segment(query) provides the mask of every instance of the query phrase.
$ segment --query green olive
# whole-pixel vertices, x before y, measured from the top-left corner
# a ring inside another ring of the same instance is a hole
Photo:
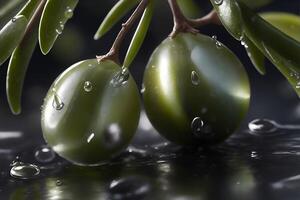
[[[42,111],[42,118],[41,122],[44,138],[54,151],[64,158],[78,165],[96,165],[110,159],[126,147],[130,142],[136,130],[139,118],[140,110],[140,106],[139,93],[135,82],[126,68],[122,68],[111,61],[105,61],[98,63],[96,59],[92,59],[79,62],[70,67],[58,77],[49,90],[45,99]]]
[[[175,143],[183,145],[211,145],[219,143],[223,141],[231,135],[239,126],[246,114],[249,106],[250,92],[248,76],[243,66],[232,52],[214,37],[212,38],[200,34],[180,33],[174,38],[168,38],[161,43],[153,53],[147,65],[144,76],[144,91],[143,95],[146,112],[152,124],[159,132],[162,136]]]

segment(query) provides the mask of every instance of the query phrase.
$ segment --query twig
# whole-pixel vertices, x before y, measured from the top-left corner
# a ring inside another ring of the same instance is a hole
[[[200,18],[196,19],[188,19],[188,23],[194,27],[198,27],[206,25],[211,24],[221,25],[221,22],[215,10],[213,10],[206,15]]]
[[[100,62],[106,60],[111,60],[118,64],[120,64],[119,55],[121,45],[125,37],[134,23],[140,16],[145,9],[149,1],[150,0],[142,0],[133,13],[126,22],[122,24],[122,28],[118,34],[111,48],[107,54],[100,56],[96,56],[96,57],[99,63]]]
[[[168,2],[172,11],[174,24],[173,29],[173,30],[169,36],[172,38],[174,38],[178,33],[183,32],[188,32],[193,33],[195,34],[199,32],[198,30],[193,28],[190,24],[186,17],[184,16],[179,7],[177,3],[177,0],[168,0]]]

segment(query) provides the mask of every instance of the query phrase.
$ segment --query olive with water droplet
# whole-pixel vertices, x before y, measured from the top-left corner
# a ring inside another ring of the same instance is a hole
[[[250,88],[247,74],[242,64],[232,52],[227,47],[222,44],[221,48],[217,45],[215,39],[201,34],[180,33],[173,38],[168,38],[161,43],[153,53],[147,65],[144,76],[144,81],[145,91],[143,95],[146,112],[151,122],[161,135],[167,139],[178,144],[185,145],[209,145],[219,143],[223,141],[236,131],[247,112],[250,98]]]
[[[135,82],[127,69],[125,80],[123,78],[120,85],[110,84],[123,70],[120,66],[111,61],[104,61],[98,63],[96,59],[91,59],[76,63],[61,74],[52,85],[48,92],[44,102],[42,113],[42,125],[43,135],[49,146],[57,153],[64,158],[76,164],[83,165],[96,165],[111,158],[128,146],[136,130],[139,118],[140,108],[139,92]]]

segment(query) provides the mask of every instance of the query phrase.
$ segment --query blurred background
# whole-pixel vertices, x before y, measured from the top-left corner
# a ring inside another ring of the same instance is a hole
[[[54,47],[47,56],[43,56],[37,47],[28,69],[23,92],[22,112],[20,116],[15,116],[11,113],[6,99],[5,86],[7,63],[1,66],[0,71],[0,171],[6,172],[9,168],[9,164],[19,152],[34,149],[44,143],[42,136],[40,124],[40,108],[48,89],[57,76],[74,63],[86,59],[93,58],[97,55],[106,54],[121,27],[121,22],[101,39],[97,41],[93,40],[95,32],[109,10],[118,1],[114,0],[91,1],[80,1],[71,20],[66,24],[64,32],[59,37]],[[222,26],[209,25],[200,28],[201,33],[211,36],[216,35],[221,42],[227,46],[238,56],[248,72],[251,84],[252,95],[250,111],[240,131],[247,129],[248,122],[257,118],[268,118],[284,124],[300,124],[300,101],[289,84],[277,70],[267,61],[267,74],[263,76],[259,75],[251,63],[243,46],[229,35]],[[140,89],[144,69],[152,52],[168,35],[171,31],[173,26],[172,17],[166,1],[159,1],[152,23],[144,43],[130,70]],[[280,0],[266,1],[261,3],[269,2],[268,4],[257,9],[258,12],[277,11],[300,14],[300,0]],[[269,172],[261,167],[266,162],[272,162],[273,158],[259,162],[258,169],[252,166],[242,167],[241,171],[237,171],[234,177],[245,178],[248,184],[256,184],[252,177],[256,172],[260,175]],[[213,8],[208,0],[198,0],[184,11],[191,17],[201,17]],[[219,170],[219,175],[227,180],[227,175],[231,177],[232,169],[236,168],[226,162],[225,168],[223,160],[227,158],[221,156],[220,160],[212,161],[214,164],[221,163],[216,169],[223,169],[223,175]],[[7,184],[8,177],[3,174],[0,178],[0,199],[10,197]],[[241,146],[245,142],[252,147],[272,145],[272,143],[258,143],[257,139],[251,139],[247,138],[238,140]],[[195,166],[189,168],[171,162],[170,167],[175,166],[175,172],[188,176],[186,169],[194,170]],[[167,164],[163,169],[155,168],[155,176],[162,177],[169,173]],[[267,178],[262,178],[263,181],[275,181],[283,177],[273,178],[280,170],[270,172]],[[225,182],[216,185],[211,183],[219,180],[215,174],[208,178],[212,186],[221,189]],[[122,53],[123,58],[134,32],[131,32],[123,46]],[[286,164],[294,168],[294,173],[289,176],[300,174],[298,167],[300,163],[291,162]],[[272,199],[267,195],[262,195],[258,191],[257,196],[251,196],[247,199]],[[294,195],[284,195],[285,199],[295,199],[300,196],[296,191]],[[180,188],[184,187],[175,182],[184,177],[174,175],[174,184]],[[81,169],[80,173],[84,174],[89,178],[94,173]],[[238,159],[233,162],[244,166],[244,162]],[[231,192],[228,199],[239,199]],[[97,184],[91,177],[92,182],[85,180],[87,184]],[[275,165],[280,165],[280,158],[276,158]],[[193,186],[206,183],[194,181]],[[165,141],[156,135],[155,141]],[[181,195],[179,199],[193,199]],[[247,156],[251,158],[252,151],[247,151]],[[51,194],[47,194],[49,199],[64,199],[62,198],[50,198]],[[6,136],[10,133],[9,141],[5,140]],[[65,177],[71,183],[74,179]],[[137,143],[142,143],[137,135]],[[66,173],[74,173],[70,168]],[[298,180],[296,189],[300,189]],[[13,139],[13,132],[18,140]],[[223,188],[224,195],[228,188]],[[216,199],[222,197],[215,194]],[[147,172],[153,172],[151,167]],[[134,169],[128,170],[134,174]],[[260,186],[259,191],[265,188]],[[4,1],[0,1],[0,7]],[[188,194],[194,192],[189,190]],[[300,160],[296,155],[295,159]],[[194,178],[190,177],[189,181]],[[283,169],[288,171],[291,169]],[[100,179],[97,175],[94,176]]]

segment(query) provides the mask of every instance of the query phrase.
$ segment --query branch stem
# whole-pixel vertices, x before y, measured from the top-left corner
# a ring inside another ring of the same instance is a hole
[[[96,56],[96,57],[99,63],[100,62],[106,60],[111,60],[118,64],[121,64],[120,61],[119,57],[120,51],[121,46],[125,38],[125,37],[130,30],[134,23],[141,15],[145,9],[148,4],[149,0],[141,0],[141,1],[133,13],[126,22],[122,24],[122,28],[118,34],[111,48],[107,54],[99,56]]]

